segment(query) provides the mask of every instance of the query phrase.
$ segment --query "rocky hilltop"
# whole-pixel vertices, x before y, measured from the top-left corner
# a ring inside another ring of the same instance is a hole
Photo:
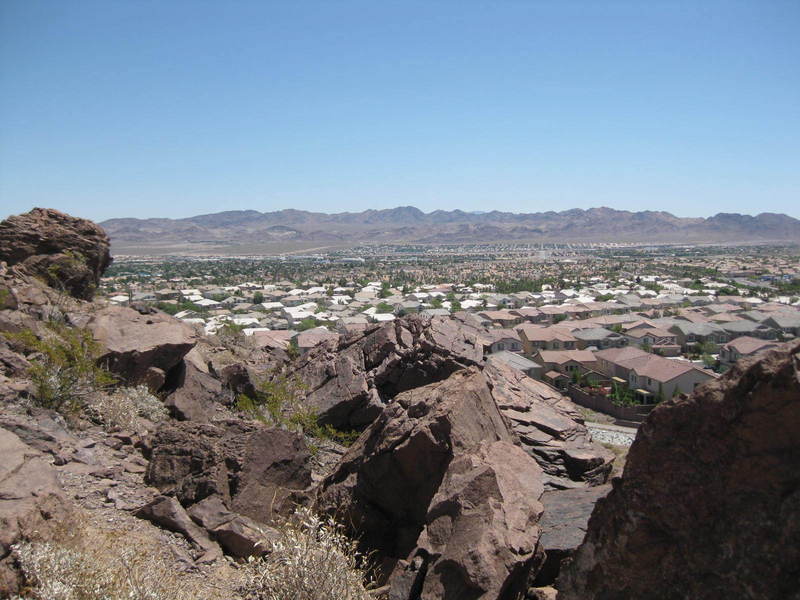
[[[609,495],[598,503],[590,520],[586,537],[560,581],[560,598],[575,600],[608,598],[707,599],[727,597],[787,599],[800,597],[800,343],[742,361],[722,378],[703,387],[687,399],[666,401],[652,413],[640,430],[629,454],[624,474]]]
[[[138,248],[156,253],[166,247],[179,252],[179,245],[204,246],[223,252],[227,247],[246,245],[255,246],[294,242],[315,242],[319,245],[350,245],[361,242],[471,243],[512,241],[529,242],[670,242],[779,241],[797,242],[800,238],[800,221],[785,215],[764,213],[754,216],[723,212],[708,218],[682,218],[663,211],[630,212],[605,208],[579,209],[518,214],[496,211],[481,213],[436,210],[427,214],[412,206],[384,210],[369,210],[359,213],[324,214],[290,209],[263,213],[253,210],[224,212],[180,219],[112,219],[102,223],[116,247],[132,252]]]
[[[61,600],[70,590],[130,598],[132,582],[154,599],[218,598],[239,599],[279,598],[424,600],[553,598],[556,578],[565,598],[709,598],[732,594],[750,598],[797,598],[798,501],[800,434],[797,348],[775,352],[745,364],[688,399],[667,402],[642,426],[623,478],[607,485],[613,454],[593,441],[573,404],[554,389],[484,355],[474,326],[454,318],[411,316],[322,344],[301,357],[257,350],[198,333],[189,326],[148,306],[112,307],[86,299],[109,259],[107,238],[96,225],[52,211],[39,209],[0,225],[0,353],[0,594]],[[41,265],[61,264],[65,256],[82,267],[64,273]]]

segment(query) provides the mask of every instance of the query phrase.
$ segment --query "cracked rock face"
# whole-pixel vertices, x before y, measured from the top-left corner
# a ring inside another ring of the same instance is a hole
[[[18,591],[21,582],[10,554],[12,545],[20,540],[35,534],[46,535],[69,510],[63,491],[58,482],[55,471],[44,454],[21,440],[19,436],[4,428],[0,428],[0,503],[0,596],[7,597]]]
[[[310,454],[301,435],[255,422],[228,420],[209,424],[186,422],[171,422],[160,427],[150,438],[150,460],[147,471],[147,481],[166,494],[175,496],[184,507],[190,507],[210,497],[217,497],[230,510],[260,522],[269,522],[275,512],[291,509],[292,492],[301,491],[311,485],[311,474],[309,466]]]
[[[506,598],[505,594],[520,589],[538,560],[538,520],[543,510],[538,500],[542,492],[541,469],[533,459],[514,444],[514,437],[492,398],[485,376],[476,366],[456,372],[447,379],[399,394],[348,450],[333,473],[317,487],[318,507],[350,525],[366,549],[376,551],[383,560],[397,564],[390,577],[391,598],[398,599]]]
[[[507,419],[511,429],[516,435],[522,448],[538,461],[544,472],[545,485],[547,489],[566,489],[604,484],[612,469],[614,457],[613,453],[593,441],[573,403],[553,388],[497,361],[490,359],[484,370],[493,397],[501,413]]]
[[[374,420],[393,397],[402,392],[447,378],[456,371],[481,362],[483,358],[482,346],[477,341],[478,330],[450,319],[430,318],[415,315],[369,330],[365,335],[342,340],[338,343],[327,342],[313,349],[302,358],[294,371],[308,387],[307,403],[319,413],[320,422],[342,429],[362,429]]]
[[[598,502],[590,520],[586,537],[558,584],[563,600],[650,598],[661,599],[738,597],[756,599],[800,598],[800,343],[789,347],[744,360],[720,379],[703,386],[687,399],[669,400],[654,410],[643,424],[631,448],[623,476],[605,499]]]
[[[79,299],[91,300],[102,274],[111,262],[109,238],[102,228],[90,221],[70,216],[52,209],[36,208],[25,214],[13,216],[0,223],[0,260],[28,274],[41,278],[54,288],[62,290]]]
[[[143,314],[128,307],[108,306],[92,314],[87,326],[96,340],[102,345],[105,351],[100,360],[109,370],[121,376],[128,385],[146,384],[155,392],[163,386],[171,369],[178,366],[185,355],[193,348],[197,341],[197,335],[190,326],[163,313]]]

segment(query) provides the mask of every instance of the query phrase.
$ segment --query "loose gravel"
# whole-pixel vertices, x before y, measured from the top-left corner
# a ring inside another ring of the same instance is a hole
[[[635,434],[619,431],[596,427],[589,425],[588,428],[594,440],[598,442],[620,446],[630,446],[635,438]]]

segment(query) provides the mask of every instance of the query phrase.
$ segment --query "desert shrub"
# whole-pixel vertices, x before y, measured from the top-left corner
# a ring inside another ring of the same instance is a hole
[[[114,375],[96,363],[101,353],[101,347],[93,338],[90,331],[53,322],[49,324],[45,335],[38,337],[29,329],[12,335],[14,340],[36,353],[32,360],[28,375],[34,386],[34,401],[41,406],[54,409],[66,415],[75,415],[82,410],[89,396],[101,390],[108,389],[115,381]]]
[[[244,334],[245,327],[229,321],[221,325],[214,334],[214,338],[218,344],[229,350],[233,351],[244,348],[252,348],[252,338]]]
[[[319,425],[317,412],[303,404],[302,397],[308,387],[295,375],[290,376],[275,371],[258,383],[256,397],[251,397],[241,393],[237,398],[236,405],[238,409],[267,424],[298,430],[314,438],[331,440],[349,446],[358,436],[359,432],[338,430],[329,425]]]
[[[356,542],[346,536],[341,526],[331,519],[318,516],[308,508],[300,507],[290,518],[278,525],[279,536],[267,538],[259,543],[270,551],[265,557],[251,558],[243,570],[243,576],[238,591],[247,600],[366,600],[370,598],[364,583],[366,557],[358,552]]]
[[[89,526],[80,521],[48,541],[27,541],[12,546],[13,554],[21,569],[27,584],[24,597],[39,600],[191,600],[198,598],[217,598],[221,596],[185,576],[180,576],[175,569],[168,551],[149,538],[139,539],[126,531],[111,531]]]
[[[151,394],[146,386],[141,386],[120,388],[109,394],[96,394],[88,399],[86,409],[90,417],[108,427],[118,427],[122,429],[133,429],[137,426],[137,418],[142,417],[153,422],[158,422],[168,418],[168,411],[160,400]]]

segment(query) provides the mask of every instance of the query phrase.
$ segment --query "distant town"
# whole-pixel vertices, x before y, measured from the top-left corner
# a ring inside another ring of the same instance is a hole
[[[450,318],[481,331],[483,352],[563,391],[579,404],[616,415],[617,419],[639,421],[659,400],[690,392],[698,385],[723,373],[738,359],[793,339],[800,334],[800,252],[797,247],[763,246],[669,246],[480,244],[439,246],[411,245],[364,246],[325,254],[260,257],[118,257],[102,281],[101,292],[110,304],[148,303],[173,315],[209,335],[236,336],[259,349],[283,348],[301,354],[326,341],[361,332],[409,313]]]

